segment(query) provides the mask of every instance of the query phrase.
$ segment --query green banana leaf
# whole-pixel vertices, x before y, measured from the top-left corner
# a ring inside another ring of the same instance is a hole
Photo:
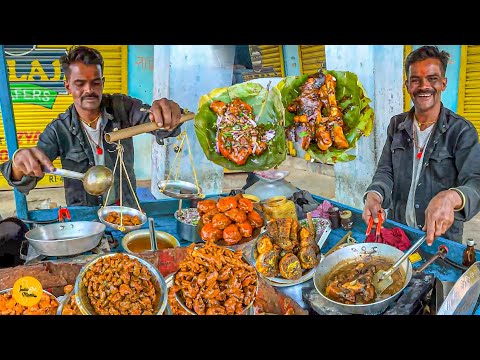
[[[230,170],[240,170],[250,172],[258,170],[266,170],[278,165],[286,159],[287,152],[285,131],[283,127],[284,123],[284,111],[279,90],[272,86],[269,91],[259,84],[253,83],[240,83],[229,87],[215,89],[200,98],[196,115],[194,121],[194,127],[199,142],[207,158],[218,165]],[[216,152],[216,128],[217,116],[209,107],[214,100],[219,100],[229,104],[236,96],[252,106],[254,116],[257,118],[257,124],[264,124],[266,130],[275,129],[275,137],[268,143],[267,150],[259,156],[254,156],[250,155],[246,163],[240,166]]]
[[[357,75],[351,72],[345,71],[326,70],[324,73],[328,73],[334,76],[337,80],[336,87],[336,95],[337,103],[342,111],[348,109],[344,114],[344,122],[348,125],[349,129],[345,136],[349,144],[348,149],[335,149],[333,146],[325,151],[320,150],[315,143],[311,143],[307,151],[311,156],[315,160],[322,163],[331,164],[338,162],[344,162],[353,160],[356,156],[348,153],[348,151],[354,148],[358,139],[362,136],[369,136],[373,127],[374,115],[374,111],[368,104],[372,101],[367,96],[363,87],[358,79]],[[308,75],[286,77],[275,86],[280,90],[282,98],[282,102],[285,108],[299,95],[299,88],[306,80]],[[294,123],[294,114],[285,110],[285,126],[288,127]]]

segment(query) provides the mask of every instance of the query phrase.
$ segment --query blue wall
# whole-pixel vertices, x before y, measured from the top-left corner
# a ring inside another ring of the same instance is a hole
[[[295,76],[300,75],[300,63],[298,45],[283,45],[283,53],[285,73],[286,76]]]
[[[140,99],[146,103],[151,104],[153,100],[153,91],[154,49],[153,45],[132,45],[128,47],[128,95]],[[153,137],[149,134],[144,134],[133,137],[135,151],[134,166],[135,175],[138,180],[147,180],[151,178],[151,159],[152,141]]]

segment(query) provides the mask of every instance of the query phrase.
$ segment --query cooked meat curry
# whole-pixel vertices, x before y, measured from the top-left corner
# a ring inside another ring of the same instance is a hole
[[[332,272],[326,283],[325,295],[332,300],[346,304],[369,304],[389,297],[399,291],[404,286],[405,277],[400,268],[392,274],[393,284],[386,289],[381,295],[377,297],[372,282],[373,277],[377,271],[381,270],[385,271],[392,266],[394,262],[389,259],[381,257],[376,257],[366,262],[363,258],[362,260],[347,264]]]

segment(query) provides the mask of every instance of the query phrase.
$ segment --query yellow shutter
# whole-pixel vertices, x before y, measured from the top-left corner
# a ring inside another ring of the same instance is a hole
[[[411,51],[413,50],[412,45],[404,45],[404,51],[402,71],[403,75],[403,81],[404,79],[403,86],[403,96],[404,94],[403,105],[404,111],[407,112],[410,110],[411,106],[411,99],[405,85],[406,75],[404,68],[406,58]]]
[[[461,60],[460,67],[459,88],[457,112],[462,116],[471,121],[480,135],[480,45],[464,45],[461,49]]]
[[[283,77],[285,76],[284,69],[284,64],[282,46],[280,45],[257,45],[260,49],[262,57],[263,68],[273,67],[277,75],[275,76]]]
[[[72,45],[36,45],[34,50],[29,52],[27,47],[22,56],[12,56],[15,49],[15,54],[20,54],[23,47],[13,45],[5,46],[7,52],[11,48],[12,55],[6,54],[12,98],[18,99],[23,98],[25,102],[12,101],[19,147],[22,148],[35,146],[41,133],[49,122],[65,111],[73,102],[72,97],[66,93],[63,84],[64,75],[61,69],[58,59]],[[128,72],[127,45],[88,45],[99,50],[104,58],[105,93],[127,93],[127,70]],[[0,115],[0,164],[8,159],[8,155],[3,126]],[[38,187],[63,186],[62,178],[53,176],[46,176],[39,182]],[[49,103],[41,101],[43,89],[49,92],[51,101]],[[0,173],[0,189],[8,189],[9,186],[4,178]],[[61,167],[60,159],[53,161],[55,167]],[[29,86],[35,86],[35,90],[25,91]],[[37,103],[30,101],[32,96],[37,98]]]
[[[321,69],[322,65],[326,60],[325,55],[325,45],[299,45],[299,54],[301,67],[300,72],[302,75],[307,74],[312,74],[316,72]]]

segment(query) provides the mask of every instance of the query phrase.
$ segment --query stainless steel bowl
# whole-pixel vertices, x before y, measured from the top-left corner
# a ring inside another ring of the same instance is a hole
[[[202,190],[199,186],[198,191],[195,184],[189,182],[178,180],[161,180],[157,185],[159,191],[167,196],[174,198],[181,199],[202,199],[203,195],[201,194]]]
[[[50,224],[38,227],[26,232],[25,237],[38,253],[49,256],[68,256],[82,253],[90,250],[97,246],[103,236],[105,229],[105,224],[91,221],[73,221],[75,222],[58,223]]]
[[[55,310],[55,314],[50,314],[53,315],[59,315],[58,312],[58,307],[60,306],[60,302],[57,297],[48,291],[44,289],[43,288],[43,293],[44,293],[50,296],[50,297],[55,299],[58,305],[57,310],[56,312]],[[10,292],[14,289],[12,288],[6,288],[8,289],[0,290],[0,295],[3,294],[5,294]]]
[[[127,214],[133,216],[138,216],[141,221],[141,225],[127,226],[124,225],[125,230],[122,230],[123,234],[135,230],[140,229],[147,221],[147,216],[142,212],[138,210],[129,207],[121,206],[107,206],[105,207],[101,207],[97,212],[100,221],[107,226],[114,229],[119,230],[120,225],[110,223],[105,220],[109,213],[113,211],[120,213],[121,209],[122,214]]]
[[[198,231],[197,226],[198,225],[194,225],[186,223],[179,219],[178,214],[179,210],[177,210],[174,214],[177,224],[177,233],[180,235],[181,239],[191,242],[195,243],[199,243],[203,242]]]
[[[125,235],[122,240],[122,246],[124,250],[131,254],[137,253],[130,249],[129,245],[132,241],[143,238],[146,238],[150,247],[150,234],[149,229],[141,229],[139,230],[135,230]],[[171,245],[171,248],[179,247],[180,245],[179,241],[172,235],[168,233],[161,231],[156,230],[155,233],[157,244],[160,241],[166,242]],[[151,250],[150,248],[146,250]]]
[[[83,315],[98,315],[91,304],[87,294],[87,289],[83,283],[83,278],[85,275],[97,262],[106,257],[111,257],[116,255],[119,253],[110,253],[101,255],[90,261],[84,265],[77,276],[74,289],[77,304]],[[154,306],[154,315],[162,315],[167,305],[167,290],[164,278],[158,270],[151,264],[138,256],[126,253],[121,254],[137,260],[148,269],[151,275],[151,279],[152,283],[155,288],[157,297]]]
[[[388,297],[378,301],[368,304],[344,304],[328,298],[325,294],[326,283],[332,272],[347,264],[361,260],[367,262],[376,257],[381,257],[392,261],[392,266],[404,253],[400,250],[390,245],[379,243],[361,243],[352,245],[339,249],[325,257],[319,264],[316,269],[314,277],[314,285],[319,294],[330,304],[335,308],[343,313],[372,315],[381,313],[392,303],[398,298],[411,279],[412,275],[412,266],[409,260],[404,261],[400,267],[405,277],[403,286],[400,290]]]

